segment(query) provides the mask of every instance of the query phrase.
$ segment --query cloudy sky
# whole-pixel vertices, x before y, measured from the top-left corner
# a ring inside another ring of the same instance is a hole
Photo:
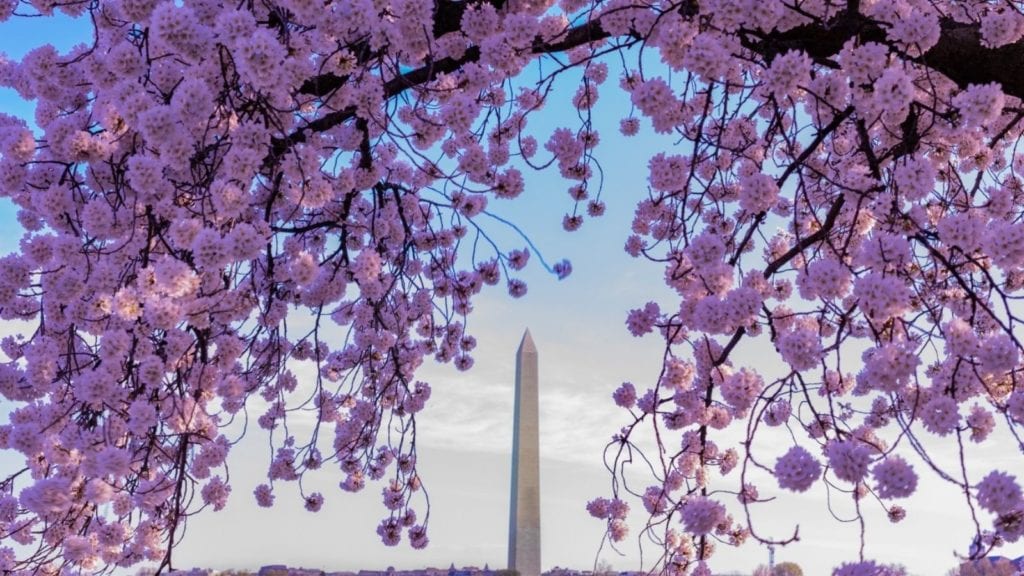
[[[629,259],[622,250],[635,200],[645,192],[646,157],[667,143],[650,138],[623,142],[615,133],[621,100],[605,98],[597,122],[603,143],[599,150],[605,172],[606,218],[588,221],[577,234],[561,233],[561,216],[570,206],[564,183],[550,176],[533,176],[522,200],[505,206],[493,201],[490,208],[519,223],[552,262],[567,256],[574,263],[574,274],[561,283],[534,265],[523,276],[530,284],[528,296],[510,301],[498,287],[479,296],[469,329],[479,340],[474,370],[461,374],[446,366],[427,365],[420,375],[433,384],[433,397],[419,421],[420,467],[431,499],[431,546],[425,551],[384,547],[373,531],[383,514],[377,485],[356,496],[337,490],[338,475],[324,469],[306,488],[324,492],[327,501],[320,514],[305,513],[298,494],[281,485],[274,509],[257,509],[250,493],[264,477],[268,454],[266,439],[256,430],[234,450],[230,463],[234,492],[225,511],[194,518],[179,552],[180,565],[220,568],[255,568],[268,563],[339,569],[468,565],[503,567],[506,559],[514,365],[514,355],[524,329],[530,327],[540,352],[541,446],[543,565],[588,568],[599,558],[621,569],[639,569],[642,563],[633,537],[617,552],[601,547],[602,525],[588,517],[583,507],[590,498],[608,493],[610,479],[601,462],[606,441],[628,418],[611,404],[610,393],[625,379],[645,389],[658,374],[661,345],[656,339],[634,339],[624,330],[625,311],[652,298],[668,301],[659,268]],[[905,503],[909,517],[894,529],[878,507],[867,512],[867,552],[883,561],[903,563],[918,575],[938,575],[954,565],[953,549],[964,551],[972,532],[955,489],[926,478],[920,491]],[[839,561],[855,559],[859,545],[857,524],[833,519],[825,491],[819,487],[806,496],[786,497],[757,509],[756,526],[763,535],[783,538],[799,527],[800,543],[777,551],[777,559],[800,562],[808,575],[824,574]],[[83,35],[80,26],[39,19],[0,23],[0,50],[16,58],[41,41],[51,41],[63,51]],[[765,549],[749,545],[737,550],[722,550],[714,564],[719,570],[750,570],[768,558]],[[1011,444],[996,440],[984,453],[986,463],[1011,470],[1021,466]],[[0,109],[31,117],[31,108],[8,91],[0,91]],[[851,518],[850,501],[833,495],[832,510],[840,520]],[[13,232],[18,227],[9,208],[0,212],[0,229]],[[751,347],[743,358],[765,370],[763,349]],[[763,438],[765,451],[786,443],[784,436]],[[515,235],[496,224],[495,236],[512,242]],[[542,140],[553,127],[534,122]],[[11,251],[13,234],[4,233],[3,248]],[[544,117],[553,122],[563,110],[553,108]]]

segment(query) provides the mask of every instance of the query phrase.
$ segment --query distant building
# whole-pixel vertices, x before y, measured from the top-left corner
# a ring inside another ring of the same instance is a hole
[[[258,573],[258,576],[325,576],[326,573],[322,570],[298,568],[291,568],[285,565],[269,565],[261,568]]]
[[[556,567],[544,573],[542,576],[592,576],[592,571],[582,571],[558,567]]]

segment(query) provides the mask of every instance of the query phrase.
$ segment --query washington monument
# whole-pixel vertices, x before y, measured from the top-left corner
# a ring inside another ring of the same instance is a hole
[[[528,329],[524,335],[517,353],[516,367],[514,423],[508,559],[508,569],[519,571],[520,576],[541,576],[541,566],[539,448],[538,366],[538,353]]]

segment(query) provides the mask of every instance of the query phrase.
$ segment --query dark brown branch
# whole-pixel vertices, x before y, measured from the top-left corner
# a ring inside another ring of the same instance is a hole
[[[845,202],[845,196],[839,195],[833,203],[822,225],[818,230],[804,238],[784,254],[770,263],[763,273],[764,278],[769,278],[773,275],[786,264],[807,248],[823,239],[832,229],[839,214],[841,209]]]
[[[915,61],[940,73],[962,87],[972,84],[999,83],[1006,94],[1024,99],[1024,41],[994,49],[982,46],[979,25],[945,19],[941,21],[942,32],[938,44]],[[891,44],[881,23],[853,11],[845,11],[828,22],[808,24],[783,32],[740,31],[743,46],[770,61],[777,55],[790,50],[802,50],[819,62],[829,64],[847,41],[856,37],[862,42],[871,41]],[[480,60],[479,47],[472,46],[458,59],[447,58],[433,62],[386,81],[384,88],[385,97],[390,98],[436,79],[440,74],[453,72],[468,63]],[[301,127],[286,137],[273,139],[271,152],[265,162],[269,165],[295,145],[305,141],[308,133],[323,132],[339,125],[355,116],[355,107],[350,107],[326,115]],[[536,41],[531,51],[535,54],[557,53],[606,39],[610,36],[597,19],[572,28],[553,42]],[[300,89],[300,93],[318,96],[326,95],[352,79],[347,76],[321,75],[305,82]],[[444,16],[452,23],[456,15],[453,7],[451,13]]]
[[[387,81],[384,86],[385,98],[391,98],[411,88],[420,86],[436,79],[439,75],[454,72],[466,64],[479,60],[480,52],[478,47],[474,46],[466,50],[465,54],[458,59],[446,58],[436,62],[432,62]],[[287,137],[272,139],[272,150],[264,164],[269,165],[296,144],[305,142],[308,133],[323,132],[337,126],[355,117],[356,111],[353,106],[328,114],[301,127]],[[535,54],[547,54],[567,51],[573,48],[608,38],[609,34],[602,28],[599,21],[592,21],[586,24],[572,28],[552,44],[537,40],[531,51]],[[304,83],[300,91],[308,90],[319,95],[325,95],[336,89],[350,78],[326,75],[311,79]]]
[[[941,22],[941,35],[937,44],[922,56],[913,60],[942,74],[963,88],[970,84],[999,83],[1006,94],[1024,99],[1024,41],[993,49],[982,45],[979,24],[957,22],[944,18]],[[846,11],[827,23],[812,23],[783,32],[763,33],[747,31],[742,36],[759,38],[758,41],[744,41],[744,46],[762,55],[770,62],[774,56],[790,50],[802,50],[817,61],[826,61],[839,52],[847,41],[856,37],[862,42],[872,41],[891,45],[882,24],[858,13]]]

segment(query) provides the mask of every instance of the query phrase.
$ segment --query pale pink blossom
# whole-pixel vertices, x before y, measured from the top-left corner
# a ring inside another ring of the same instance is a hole
[[[880,498],[907,498],[916,490],[918,480],[912,466],[899,456],[889,455],[873,467],[872,473],[877,483],[877,491]]]
[[[819,478],[821,474],[821,465],[803,448],[799,446],[793,446],[775,462],[774,472],[780,487],[789,490],[797,492],[803,492],[809,489]]]
[[[688,498],[682,505],[682,520],[687,532],[699,536],[711,533],[719,523],[725,519],[725,508],[721,503],[709,498],[697,496]]]
[[[1005,514],[1018,509],[1024,504],[1021,488],[1015,477],[1007,473],[999,471],[992,471],[977,484],[977,497],[979,505],[983,508],[996,514]]]
[[[863,480],[871,463],[871,449],[864,443],[857,440],[847,440],[845,441],[832,441],[826,447],[826,453],[830,468],[837,477],[848,482],[857,483]]]

